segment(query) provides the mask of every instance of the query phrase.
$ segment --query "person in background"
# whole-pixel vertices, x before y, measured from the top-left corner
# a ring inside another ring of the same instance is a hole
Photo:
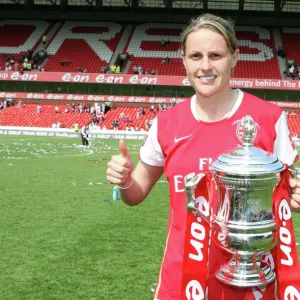
[[[45,47],[47,40],[47,36],[44,34],[42,37],[42,45]]]
[[[75,132],[79,132],[79,127],[78,122],[75,122],[72,127],[73,128]]]
[[[88,126],[89,126],[87,123],[85,126],[84,124],[82,128],[81,129],[81,134],[82,144],[83,146],[87,146],[89,145],[88,136]]]
[[[155,114],[155,107],[153,103],[150,107],[150,112],[153,114]]]
[[[119,123],[117,119],[114,119],[112,125],[112,126],[115,132],[116,131],[118,130]]]
[[[185,240],[193,229],[187,225],[187,215],[184,176],[191,173],[207,172],[211,162],[217,159],[219,155],[241,143],[237,131],[244,116],[251,115],[257,125],[257,130],[254,142],[256,146],[266,151],[275,153],[284,164],[290,166],[298,159],[297,152],[291,140],[285,113],[277,106],[238,89],[231,89],[229,83],[231,75],[238,61],[239,51],[232,22],[211,14],[205,14],[191,21],[182,34],[181,55],[188,79],[195,91],[195,96],[160,113],[151,126],[147,139],[140,150],[139,161],[135,168],[124,140],[119,141],[120,154],[112,156],[106,172],[108,182],[119,185],[121,199],[129,205],[138,205],[145,199],[164,172],[169,184],[170,208],[167,243],[158,277],[154,298],[161,300],[201,299],[218,300],[257,299],[255,295],[256,289],[248,288],[238,288],[223,284],[214,276],[221,266],[231,259],[231,255],[219,248],[210,237],[209,231],[197,232],[197,236],[201,236],[201,246],[197,268],[197,280],[189,282],[190,286],[186,285],[186,261],[194,265],[197,261],[190,258],[185,250]],[[290,188],[291,208],[300,212],[300,183],[291,178],[289,182]],[[260,289],[261,299],[278,299],[277,289],[285,278],[281,278],[280,281],[275,281]],[[216,213],[217,199],[215,196],[212,200],[212,207]],[[275,266],[277,262],[270,253]]]

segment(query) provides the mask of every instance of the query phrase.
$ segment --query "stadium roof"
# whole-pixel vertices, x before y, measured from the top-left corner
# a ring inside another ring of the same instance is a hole
[[[145,21],[185,22],[192,16],[198,15],[203,12],[210,12],[225,16],[233,16],[238,23],[251,23],[259,24],[264,23],[272,25],[282,25],[299,26],[300,12],[300,0],[0,0],[0,18],[18,18],[63,19],[79,19],[86,18],[92,20],[140,21]],[[253,17],[266,18],[265,23],[261,20],[257,23]],[[155,13],[157,17],[145,18],[148,13]],[[248,21],[247,17],[251,17]]]

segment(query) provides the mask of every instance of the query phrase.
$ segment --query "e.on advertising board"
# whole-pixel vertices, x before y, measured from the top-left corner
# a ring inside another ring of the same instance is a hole
[[[73,73],[47,72],[26,72],[22,73],[18,72],[0,71],[0,80],[13,81],[47,82],[61,82],[84,83],[93,83],[116,84],[139,85],[156,85],[179,86],[189,86],[190,83],[187,77],[181,76],[136,75],[128,74],[107,74],[87,73],[83,74]],[[237,88],[253,88],[257,89],[261,88],[268,89],[295,90],[300,90],[300,81],[269,79],[246,79],[234,78],[230,80],[230,86]]]

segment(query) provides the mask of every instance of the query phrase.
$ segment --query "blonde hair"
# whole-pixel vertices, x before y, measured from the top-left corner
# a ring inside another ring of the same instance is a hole
[[[228,21],[222,18],[212,14],[204,14],[195,19],[192,19],[190,23],[186,29],[182,32],[181,37],[181,50],[185,56],[186,45],[186,41],[189,34],[205,28],[220,34],[224,37],[225,41],[231,54],[233,54],[237,48],[237,41],[234,29],[233,21]]]

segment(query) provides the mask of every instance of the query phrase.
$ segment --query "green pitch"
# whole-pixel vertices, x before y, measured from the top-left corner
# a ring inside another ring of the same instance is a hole
[[[117,140],[102,140],[97,142],[95,151],[80,147],[80,139],[4,136],[0,136],[0,264],[0,299],[9,300],[41,300],[45,299],[62,300],[122,300],[143,300],[152,299],[150,290],[151,286],[156,280],[163,253],[166,236],[168,209],[168,188],[164,178],[159,181],[148,198],[138,207],[128,207],[120,201],[112,201],[112,185],[107,183],[105,177],[106,166],[112,154],[117,153]],[[138,152],[141,142],[129,140],[128,147],[136,163],[138,157]],[[298,240],[300,243],[300,216],[294,215],[294,224]]]

